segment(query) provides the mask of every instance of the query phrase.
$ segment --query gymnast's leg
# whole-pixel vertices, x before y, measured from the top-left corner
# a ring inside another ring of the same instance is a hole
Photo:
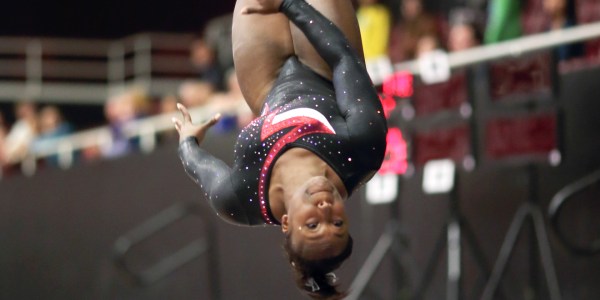
[[[385,136],[387,128],[380,101],[364,66],[364,60],[352,48],[352,43],[345,37],[345,33],[338,27],[331,25],[330,20],[315,9],[302,1],[287,0],[284,4],[284,12],[296,26],[302,30],[332,71],[332,80],[336,94],[336,101],[346,122],[351,140],[364,145],[371,145],[369,152],[379,159],[369,160],[368,165],[373,169],[378,169],[385,150]]]
[[[339,28],[346,37],[351,45],[356,51],[361,58],[363,58],[362,44],[356,14],[351,0],[305,0]],[[301,30],[296,27],[295,25],[291,24],[291,29],[294,49],[294,53],[298,56],[300,61],[312,69],[317,73],[327,78],[332,79],[332,72],[330,68],[317,52]]]
[[[283,14],[270,14],[266,15],[256,14],[242,14],[241,10],[250,4],[252,0],[237,0],[234,12],[232,35],[234,61],[239,84],[247,103],[256,115],[260,113],[264,101],[279,73],[284,63],[293,53],[294,49],[290,30],[289,21]]]

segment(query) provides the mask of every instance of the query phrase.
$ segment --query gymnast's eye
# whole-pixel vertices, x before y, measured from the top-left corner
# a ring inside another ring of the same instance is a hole
[[[333,225],[337,227],[342,227],[344,223],[344,221],[342,220],[337,220],[333,222]]]
[[[319,223],[307,223],[306,226],[307,228],[312,229],[316,229],[318,224]]]

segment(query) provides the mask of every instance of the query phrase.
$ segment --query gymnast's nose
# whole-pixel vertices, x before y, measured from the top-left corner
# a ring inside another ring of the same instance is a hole
[[[320,209],[331,208],[332,204],[331,205],[330,201],[324,200],[320,200],[317,204],[317,205]]]

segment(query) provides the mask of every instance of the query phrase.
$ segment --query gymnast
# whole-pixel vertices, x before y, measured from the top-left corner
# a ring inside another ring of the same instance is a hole
[[[232,168],[199,147],[208,129],[218,121],[219,114],[199,125],[194,125],[184,105],[177,105],[183,116],[182,121],[174,117],[173,122],[180,136],[179,154],[187,174],[200,186],[214,211],[227,222],[243,226],[280,225],[285,237],[284,248],[295,275],[298,287],[316,299],[339,299],[345,294],[337,290],[333,273],[352,252],[352,239],[348,232],[348,221],[345,212],[345,201],[354,190],[371,178],[381,165],[384,156],[387,127],[379,99],[365,68],[359,31],[351,0],[238,0],[235,6],[232,37],[236,72],[246,101],[258,117],[241,131],[234,149],[235,162]]]

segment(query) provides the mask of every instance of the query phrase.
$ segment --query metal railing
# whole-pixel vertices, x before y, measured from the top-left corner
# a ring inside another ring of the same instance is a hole
[[[54,103],[103,104],[112,92],[132,84],[146,88],[151,94],[160,95],[173,92],[181,81],[182,77],[193,76],[194,72],[189,60],[189,48],[194,36],[189,34],[143,33],[116,40],[88,39],[39,38],[0,37],[0,99],[15,101],[22,99]]]
[[[511,57],[515,58],[526,54],[556,47],[562,45],[588,40],[600,37],[600,22],[596,22],[580,26],[537,34],[495,44],[487,45],[448,54],[448,64],[451,69],[455,69],[484,62],[492,61]],[[367,67],[370,71],[372,77],[375,84],[381,84],[384,78],[391,75],[394,71],[408,71],[415,75],[420,74],[419,61],[415,60],[396,64],[391,67],[384,57],[383,60],[368,62]]]
[[[193,262],[201,256],[205,256],[206,271],[208,275],[208,292],[211,299],[221,299],[221,291],[218,268],[218,260],[215,228],[208,218],[205,209],[196,203],[185,203],[179,202],[165,209],[118,237],[113,246],[113,262],[127,282],[135,286],[149,286],[174,273],[183,266]],[[201,229],[199,236],[180,249],[173,252],[144,269],[136,268],[130,265],[129,258],[137,253],[147,253],[148,249],[141,245],[145,242],[156,238],[161,232],[179,222],[190,217],[194,217],[201,222]]]
[[[22,172],[27,176],[31,176],[35,174],[37,169],[37,161],[44,158],[57,155],[59,166],[65,170],[71,167],[75,160],[75,153],[80,150],[96,147],[104,148],[109,147],[112,143],[112,138],[109,126],[103,126],[97,128],[86,130],[62,137],[46,140],[39,143],[36,147],[35,152],[31,151],[22,162],[21,167]],[[162,114],[133,121],[126,124],[123,129],[123,133],[125,137],[130,139],[139,138],[140,150],[145,153],[151,152],[155,147],[157,143],[157,134],[163,132],[174,129],[172,121],[172,117],[180,117],[179,113],[172,113],[170,114]],[[215,113],[209,109],[201,108],[194,108],[189,110],[193,120],[203,120],[207,119]]]
[[[150,88],[152,92],[171,91],[179,81],[175,79],[158,78],[154,75],[157,68],[186,72],[190,67],[180,58],[169,57],[169,53],[186,48],[193,36],[187,35],[140,34],[112,43],[100,40],[74,44],[69,40],[52,39],[48,40],[37,40],[15,39],[11,44],[7,38],[0,38],[0,56],[7,53],[22,53],[23,49],[27,49],[26,65],[28,71],[19,89],[7,89],[7,83],[0,81],[0,98],[23,96],[26,89],[37,91],[38,99],[64,101],[75,98],[79,101],[103,103],[111,89],[119,88],[134,82]],[[572,28],[529,36],[497,44],[483,46],[455,53],[448,54],[449,67],[453,69],[508,57],[515,57],[561,45],[600,37],[600,22]],[[95,48],[102,48],[107,52],[106,81],[91,88],[85,84],[75,83],[44,83],[43,69],[44,61],[39,54],[59,44],[67,49],[60,53],[77,55],[97,55],[103,52]],[[35,162],[39,159],[55,155],[61,157],[62,166],[66,168],[72,165],[73,152],[93,146],[107,145],[111,142],[109,130],[106,126],[79,132],[69,136],[48,140],[37,150],[29,155],[22,164],[24,173],[30,175],[35,174]],[[151,151],[156,142],[156,134],[168,130],[172,130],[171,113],[147,118],[131,122],[124,131],[129,138],[140,137],[142,141],[142,150]],[[412,61],[395,65],[386,65],[379,61],[372,61],[366,64],[375,84],[382,84],[382,79],[396,71],[407,70],[414,74],[419,74],[418,61]],[[192,110],[195,120],[207,119],[212,112],[202,108]],[[155,49],[164,49],[167,54],[163,56],[157,55]],[[77,45],[82,45],[82,54],[73,49]],[[62,42],[69,45],[65,47]]]
[[[600,182],[600,170],[597,170],[565,186],[554,195],[549,205],[548,213],[552,227],[562,244],[573,254],[583,256],[590,256],[600,254],[600,239],[596,239],[585,244],[577,243],[572,240],[574,234],[567,232],[560,226],[561,214],[565,207],[573,202],[582,200],[576,197],[585,191],[594,187],[597,187]],[[580,207],[582,205],[576,204]]]
[[[411,294],[406,296],[403,291],[395,291],[396,299],[402,297],[419,299],[423,298],[443,250],[447,250],[446,289],[445,299],[462,299],[466,294],[461,283],[462,277],[460,263],[462,259],[461,238],[465,241],[465,246],[470,247],[475,263],[479,270],[485,286],[475,286],[470,294],[479,293],[478,288],[484,287],[481,299],[492,299],[501,285],[505,269],[513,252],[516,238],[521,230],[526,219],[531,218],[535,231],[534,237],[538,246],[537,253],[541,259],[548,290],[549,299],[560,299],[560,290],[544,224],[544,219],[537,203],[536,173],[535,168],[531,166],[529,189],[530,194],[527,200],[518,211],[514,218],[493,268],[489,269],[472,233],[458,209],[458,201],[455,189],[449,196],[450,200],[449,219],[442,232],[422,274],[418,274],[419,280]],[[565,44],[592,39],[600,36],[600,22],[560,31],[544,33],[493,45],[489,45],[454,53],[447,54],[447,67],[453,71],[469,66],[473,69],[480,69],[478,65],[508,58],[518,58]],[[394,251],[389,251],[391,243],[388,231],[386,231],[376,245],[351,284],[351,299],[368,299],[369,285],[376,270],[386,255],[394,255]],[[413,61],[396,65],[392,67],[380,61],[367,66],[373,76],[373,81],[379,85],[395,71],[421,75],[420,61]],[[477,134],[471,144],[476,144],[483,132],[475,128],[481,125],[493,115],[490,111],[499,107],[478,107],[464,119],[470,118],[472,130]],[[479,104],[491,96],[486,92],[477,92],[471,89],[472,102]],[[394,278],[394,283],[399,286],[398,282],[406,282],[407,278]],[[506,111],[513,113],[520,109],[514,107]],[[490,115],[481,118],[483,110]],[[447,116],[442,116],[446,123],[451,119]],[[478,154],[481,150],[476,146],[472,146]],[[489,87],[484,82],[482,90]],[[533,109],[525,113],[532,114]],[[540,104],[539,109],[545,106]]]

